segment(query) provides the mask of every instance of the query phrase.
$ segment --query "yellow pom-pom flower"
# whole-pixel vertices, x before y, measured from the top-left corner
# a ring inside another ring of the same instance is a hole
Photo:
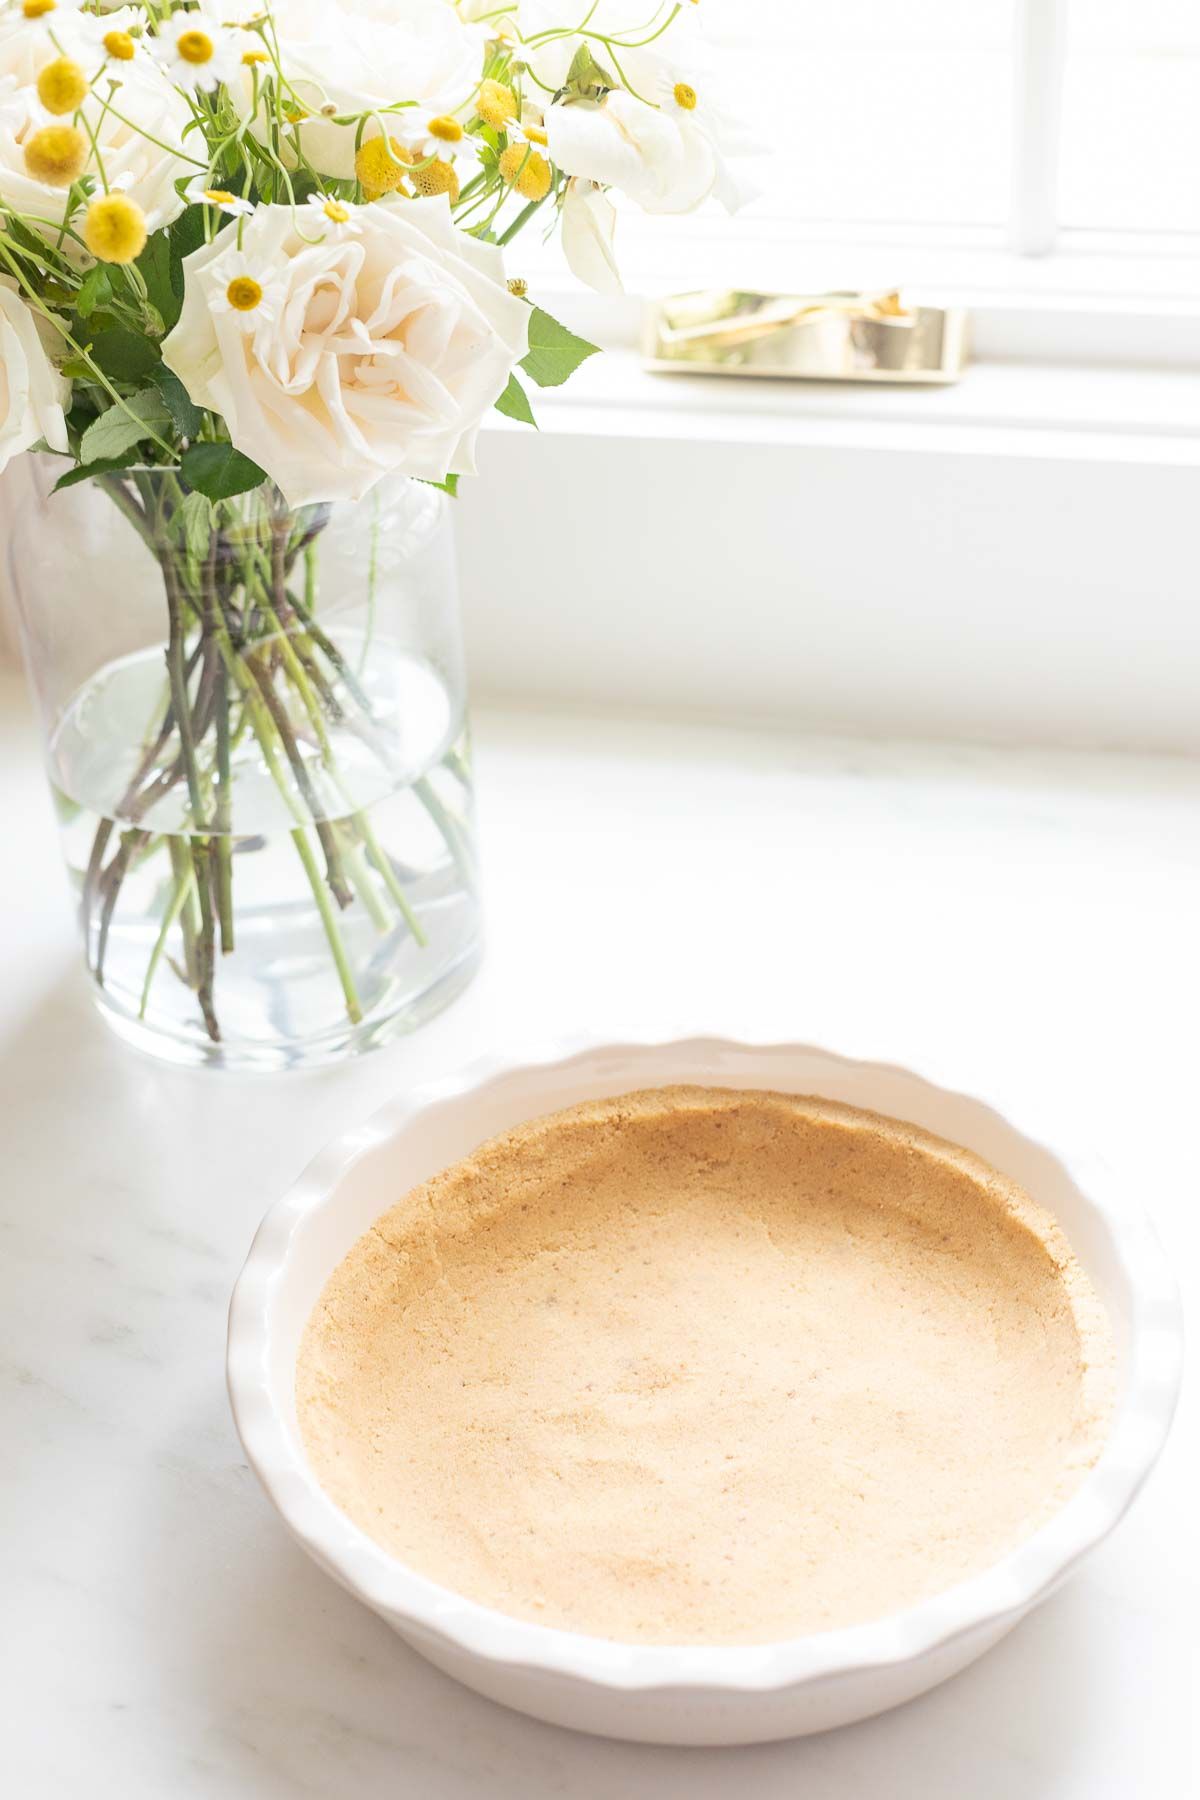
[[[372,198],[395,190],[402,185],[410,159],[395,139],[384,140],[381,136],[375,136],[363,143],[355,156],[355,175]]]
[[[459,177],[450,163],[439,159],[434,159],[413,169],[410,177],[414,191],[422,196],[448,194],[452,205],[457,201],[460,191]]]
[[[499,172],[506,185],[515,186],[516,191],[526,199],[536,201],[543,199],[549,192],[552,180],[549,162],[537,152],[519,142],[508,146],[499,158]]]
[[[74,125],[48,125],[34,132],[24,145],[24,159],[26,170],[35,179],[53,187],[67,187],[82,175],[88,160],[88,143],[83,133]]]
[[[77,110],[89,91],[89,84],[82,68],[71,58],[60,55],[44,66],[38,74],[36,86],[39,99],[48,112],[55,115],[65,115]]]
[[[122,192],[112,192],[92,199],[84,218],[83,235],[87,249],[100,261],[112,264],[128,264],[134,261],[147,242],[147,227],[145,217],[139,205]]]
[[[508,86],[494,79],[486,79],[481,83],[476,100],[476,112],[484,122],[496,129],[504,129],[508,121],[517,117],[518,107],[514,93]]]
[[[105,34],[102,41],[104,49],[111,58],[118,61],[131,61],[135,54],[135,42],[128,32],[114,28]]]

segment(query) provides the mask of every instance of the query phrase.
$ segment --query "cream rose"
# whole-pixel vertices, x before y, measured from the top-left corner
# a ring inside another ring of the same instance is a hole
[[[64,410],[70,386],[51,362],[41,336],[37,318],[8,276],[0,276],[0,472],[12,458],[42,439],[53,450],[65,452],[68,447]]]
[[[192,116],[188,104],[144,53],[129,62],[108,65],[81,111],[95,138],[109,184],[122,190],[142,208],[150,232],[171,222],[186,206],[175,190],[176,179],[196,171],[195,160],[188,160],[182,135]],[[24,147],[28,138],[48,120],[35,91],[40,69],[59,54],[48,32],[34,29],[19,15],[0,29],[0,201],[47,231],[54,230],[64,214],[66,190],[33,178],[26,169]],[[93,74],[97,66],[97,20],[71,14],[59,35],[64,47]],[[86,167],[94,176],[97,170],[94,150]],[[101,100],[110,100],[115,111],[105,110]],[[110,97],[109,81],[118,83]]]
[[[222,413],[234,445],[266,469],[292,505],[362,496],[389,471],[440,481],[449,473],[474,473],[474,445],[480,422],[507,384],[514,363],[527,352],[529,308],[506,290],[500,250],[469,238],[454,226],[446,199],[441,197],[356,207],[315,246],[301,237],[287,206],[263,206],[245,221],[241,249],[231,228],[184,260],[185,294],[180,321],[163,343],[163,359],[182,381],[194,402]],[[305,209],[300,225],[311,236],[315,209]]]
[[[355,126],[338,125],[319,114],[325,105],[343,114],[385,109],[399,100],[417,103],[385,115],[388,132],[403,142],[432,115],[453,113],[467,106],[477,90],[482,73],[485,33],[461,17],[450,0],[274,0],[273,11],[285,77],[313,115],[299,127],[303,152],[318,173],[347,180],[354,176]],[[377,136],[381,127],[371,121],[364,135]]]

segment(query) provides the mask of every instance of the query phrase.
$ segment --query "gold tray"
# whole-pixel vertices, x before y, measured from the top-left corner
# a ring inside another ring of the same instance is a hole
[[[959,380],[967,359],[967,313],[963,310],[904,306],[898,292],[784,295],[729,289],[675,295],[647,307],[642,350],[651,371],[880,383],[945,384]]]

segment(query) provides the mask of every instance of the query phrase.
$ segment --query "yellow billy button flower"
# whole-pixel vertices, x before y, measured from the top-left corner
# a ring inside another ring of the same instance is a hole
[[[476,112],[482,120],[496,129],[503,129],[507,122],[517,117],[518,107],[514,92],[507,86],[489,77],[481,83],[476,100]]]
[[[676,105],[686,111],[694,110],[697,105],[697,93],[691,85],[681,81],[675,84],[673,91],[673,95]]]
[[[145,217],[139,205],[123,193],[113,192],[99,196],[89,204],[84,221],[83,236],[87,249],[101,262],[124,265],[133,262],[147,242],[147,229]]]
[[[464,136],[463,127],[457,119],[447,115],[440,115],[429,119],[427,127],[429,135],[443,143],[460,143]]]
[[[38,75],[36,86],[39,99],[48,112],[55,115],[63,115],[76,111],[89,91],[89,85],[84,72],[77,62],[66,56],[59,56],[44,66]]]
[[[452,205],[457,201],[460,191],[460,184],[458,176],[451,164],[436,158],[412,170],[410,178],[415,192],[423,196],[448,194]]]
[[[551,187],[551,171],[548,162],[537,152],[518,142],[508,146],[499,158],[499,170],[502,180],[509,186],[515,185],[516,191],[526,199],[536,201],[545,198]]]
[[[381,136],[375,136],[363,143],[356,154],[354,166],[357,179],[373,198],[400,187],[406,173],[409,159],[395,139],[384,140]]]
[[[135,44],[133,38],[126,31],[114,29],[106,33],[102,40],[104,49],[110,57],[118,61],[131,61],[135,54]]]
[[[259,282],[252,277],[245,275],[240,275],[233,278],[228,284],[225,297],[230,307],[236,312],[247,313],[255,310],[263,302],[263,290]]]
[[[26,170],[33,178],[51,186],[67,187],[83,173],[88,159],[88,143],[82,132],[72,125],[61,124],[41,127],[24,144],[24,159]]]

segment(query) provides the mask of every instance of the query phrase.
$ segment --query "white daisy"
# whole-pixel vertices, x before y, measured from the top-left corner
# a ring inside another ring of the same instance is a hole
[[[400,117],[406,146],[423,159],[435,156],[441,161],[457,165],[461,177],[465,168],[469,175],[478,167],[480,150],[479,141],[467,133],[460,119],[455,114],[429,114],[412,127]]]
[[[240,330],[248,332],[275,319],[278,310],[279,294],[267,271],[256,265],[241,251],[233,248],[210,266],[207,283],[210,311],[232,321]]]
[[[184,191],[185,197],[191,204],[202,204],[212,206],[232,217],[245,216],[253,213],[254,207],[251,202],[227,190],[207,185],[207,177],[196,177]]]
[[[323,235],[327,233],[337,238],[360,234],[362,228],[358,213],[359,209],[352,203],[321,193],[313,193],[308,196],[307,204],[316,216],[316,222],[323,227]]]
[[[717,177],[713,189],[714,196],[730,211],[736,210],[756,195],[756,186],[731,167],[731,160],[756,155],[761,148],[719,103],[712,98],[707,82],[675,67],[663,66],[656,81],[659,107],[685,132],[696,132],[707,142],[715,162]]]
[[[231,85],[237,78],[240,68],[240,48],[235,35],[202,11],[179,12],[168,20],[154,41],[154,50],[169,79],[180,89],[212,90],[223,82]]]
[[[18,15],[27,23],[47,31],[53,31],[60,27],[67,15],[78,14],[84,0],[14,0],[13,4],[4,10],[9,16]]]

